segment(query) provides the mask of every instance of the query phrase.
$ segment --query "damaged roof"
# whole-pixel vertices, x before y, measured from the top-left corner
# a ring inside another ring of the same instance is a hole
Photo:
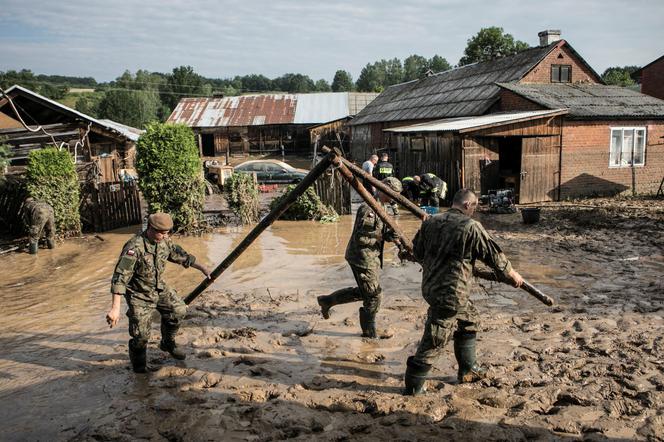
[[[519,80],[533,68],[557,46],[567,44],[564,39],[546,46],[530,48],[517,54],[489,61],[463,66],[406,83],[390,86],[358,114],[351,124],[355,125],[379,122],[445,118],[478,115],[484,114],[498,98],[500,88],[494,83],[501,82],[510,82]]]
[[[378,93],[368,93],[341,92],[337,93],[287,94],[267,94],[217,98],[182,98],[167,121],[171,123],[182,123],[191,127],[227,127],[290,124],[318,124],[338,120],[356,114],[376,97]]]
[[[651,118],[664,119],[664,101],[627,88],[616,86],[577,83],[533,84],[499,83],[500,87],[507,89],[537,104],[550,109],[565,108],[569,109],[568,118],[586,119],[591,118]]]

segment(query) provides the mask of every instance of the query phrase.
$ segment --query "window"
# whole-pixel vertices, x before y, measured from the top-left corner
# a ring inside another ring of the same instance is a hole
[[[414,151],[423,151],[425,150],[425,146],[424,137],[414,137],[410,139],[411,145],[411,150]]]
[[[609,167],[616,167],[643,166],[645,158],[646,132],[645,127],[637,127],[635,128],[625,127],[623,128],[611,128],[610,162]]]
[[[556,83],[567,83],[571,82],[571,69],[572,69],[571,65],[551,65],[551,82]]]

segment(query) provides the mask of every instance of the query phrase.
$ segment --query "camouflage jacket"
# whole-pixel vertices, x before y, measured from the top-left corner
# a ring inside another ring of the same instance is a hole
[[[130,239],[124,246],[112,278],[111,287],[111,293],[126,294],[149,301],[157,301],[159,291],[165,290],[166,286],[163,277],[166,261],[179,264],[186,268],[195,263],[195,257],[189,254],[169,239],[165,239],[157,243],[151,242],[144,232]]]
[[[423,265],[422,292],[428,304],[451,310],[459,310],[468,302],[473,269],[477,258],[498,272],[507,275],[512,269],[511,263],[502,252],[500,248],[479,222],[472,219],[456,209],[451,209],[446,212],[431,217],[424,221],[414,239],[414,256]]]
[[[385,240],[392,241],[392,235],[391,230],[386,231],[383,222],[373,211],[368,204],[364,203],[358,208],[351,237],[346,249],[345,258],[348,263],[357,267],[367,269],[375,269],[379,268],[383,246]]]

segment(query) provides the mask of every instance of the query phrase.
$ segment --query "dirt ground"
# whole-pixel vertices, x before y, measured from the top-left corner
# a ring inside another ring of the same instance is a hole
[[[329,321],[321,318],[315,297],[352,284],[352,275],[342,256],[352,227],[352,217],[345,215],[339,223],[323,225],[312,222],[276,222],[190,309],[179,339],[188,353],[187,361],[174,361],[156,348],[159,336],[157,322],[149,350],[150,374],[137,376],[128,369],[126,318],[117,329],[108,330],[103,317],[110,303],[109,280],[118,252],[133,228],[67,242],[53,251],[42,250],[36,259],[22,252],[0,256],[4,268],[0,291],[4,312],[0,328],[0,414],[3,424],[1,440],[309,440],[529,440],[664,440],[664,201],[643,199],[593,200],[544,206],[539,225],[522,225],[519,215],[478,215],[523,275],[556,300],[556,307],[548,308],[520,290],[496,283],[478,284],[473,297],[484,320],[478,343],[478,359],[490,368],[490,378],[478,384],[456,385],[456,367],[451,347],[434,368],[426,396],[400,396],[406,357],[414,352],[422,331],[426,307],[420,295],[420,269],[415,263],[399,263],[392,248],[388,249],[382,279],[385,297],[377,325],[387,330],[385,340],[363,340],[359,335],[357,304],[336,307]],[[228,228],[199,237],[177,238],[178,242],[208,264],[216,264],[246,235],[247,228]],[[170,265],[165,276],[183,296],[200,281],[200,273]],[[419,221],[406,213],[398,218],[401,226],[413,236]]]

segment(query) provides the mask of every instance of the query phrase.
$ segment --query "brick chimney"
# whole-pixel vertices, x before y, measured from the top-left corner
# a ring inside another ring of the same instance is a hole
[[[538,33],[539,38],[541,47],[547,46],[557,41],[561,40],[561,30],[546,30]]]

